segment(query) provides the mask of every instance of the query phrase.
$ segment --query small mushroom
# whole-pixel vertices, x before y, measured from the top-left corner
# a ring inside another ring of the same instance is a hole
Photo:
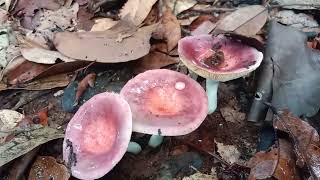
[[[217,106],[217,92],[219,81],[223,82],[239,78],[248,74],[259,67],[263,58],[263,54],[254,48],[241,43],[242,42],[221,34],[216,36],[208,35],[202,35],[185,37],[178,42],[178,52],[181,60],[190,70],[206,79],[206,90],[209,102],[209,108],[208,115],[214,112]]]
[[[133,119],[133,131],[136,132],[152,135],[149,141],[149,146],[156,147],[162,143],[163,136],[177,136],[187,134],[197,129],[206,117],[208,109],[208,100],[204,89],[195,81],[189,77],[181,73],[164,69],[159,69],[155,70],[150,70],[138,75],[129,81],[127,83],[122,89],[120,93],[126,100],[129,104],[132,111]]]
[[[63,144],[63,158],[68,168],[70,169],[73,176],[80,179],[96,179],[102,177],[107,173],[118,163],[125,153],[129,144],[132,131],[132,116],[129,104],[118,94],[110,93],[105,92],[94,96],[80,107],[67,126],[66,132]]]

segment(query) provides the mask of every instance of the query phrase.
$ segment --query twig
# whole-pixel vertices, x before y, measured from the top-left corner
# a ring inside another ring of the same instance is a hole
[[[191,11],[193,11],[202,13],[206,13],[221,12],[232,12],[238,9],[239,8],[219,8],[211,7],[213,8],[199,9],[191,9]]]
[[[211,152],[205,151],[207,153],[213,157],[218,160],[225,165],[229,167],[232,165],[230,164],[218,156],[218,155]]]

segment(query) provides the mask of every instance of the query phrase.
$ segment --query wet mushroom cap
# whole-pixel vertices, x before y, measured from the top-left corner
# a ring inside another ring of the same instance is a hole
[[[256,49],[252,47],[248,46],[237,40],[225,36],[221,34],[216,36],[208,35],[204,35],[192,36],[186,37],[180,40],[178,46],[178,50],[181,61],[190,69],[202,77],[218,81],[227,81],[235,79],[243,76],[248,74],[253,71],[260,66],[263,58],[263,54]]]
[[[131,137],[132,129],[132,116],[129,104],[118,94],[110,93],[105,92],[94,96],[80,107],[67,126],[65,137],[63,144],[63,158],[66,163],[66,165],[71,166],[71,172],[73,176],[82,179],[96,179],[102,177],[107,173],[118,163],[125,153]]]
[[[126,83],[120,93],[126,100],[129,104],[131,108],[133,117],[133,131],[148,134],[167,136],[175,136],[188,134],[198,128],[205,118],[208,111],[208,101],[207,96],[203,88],[195,81],[189,77],[181,73],[174,71],[163,69],[156,70],[150,70],[138,75]]]

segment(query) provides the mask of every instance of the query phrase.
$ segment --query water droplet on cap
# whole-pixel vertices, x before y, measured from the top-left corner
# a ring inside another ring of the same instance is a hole
[[[183,90],[185,87],[185,83],[183,82],[176,82],[175,87],[177,90]]]

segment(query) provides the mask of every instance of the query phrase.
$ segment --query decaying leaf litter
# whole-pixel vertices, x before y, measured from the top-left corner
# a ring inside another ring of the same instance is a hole
[[[320,179],[319,123],[318,114],[319,104],[310,100],[320,98],[317,94],[317,84],[312,83],[320,79],[316,72],[320,55],[319,34],[320,6],[317,1],[284,0],[262,1],[245,0],[241,1],[154,0],[145,2],[140,0],[117,1],[71,0],[53,0],[39,1],[14,0],[1,2],[0,17],[1,26],[0,32],[0,136],[0,177],[14,179],[20,178],[39,179],[50,177],[61,179],[75,178],[68,164],[63,161],[62,142],[68,122],[81,106],[95,95],[106,91],[118,93],[127,82],[138,74],[153,69],[169,69],[192,77],[207,91],[205,79],[193,73],[180,61],[181,53],[178,49],[178,43],[183,37],[211,34],[215,37],[225,33],[229,38],[255,48],[262,52],[265,59],[257,70],[244,77],[218,85],[218,106],[214,113],[210,114],[194,132],[180,136],[166,136],[163,143],[154,149],[148,145],[150,135],[132,132],[131,141],[139,144],[143,148],[139,154],[126,153],[115,167],[103,177],[109,179],[263,179],[272,177],[278,179]],[[287,66],[290,55],[277,52],[274,48],[285,49],[297,58],[296,64],[300,63],[305,65]],[[90,132],[91,136],[100,136],[106,132],[98,131]],[[310,93],[295,92],[307,88]],[[171,110],[165,109],[170,115],[176,107],[172,106]],[[213,64],[220,63],[221,59],[213,59]],[[288,37],[280,36],[281,32],[287,32]],[[281,73],[286,73],[287,77],[282,79]],[[290,80],[298,84],[287,85]],[[185,88],[180,83],[176,88]],[[229,58],[225,55],[221,61]],[[151,111],[160,111],[151,107]],[[265,134],[267,128],[272,129]],[[311,66],[313,71],[308,70]],[[68,148],[73,146],[69,143]]]

